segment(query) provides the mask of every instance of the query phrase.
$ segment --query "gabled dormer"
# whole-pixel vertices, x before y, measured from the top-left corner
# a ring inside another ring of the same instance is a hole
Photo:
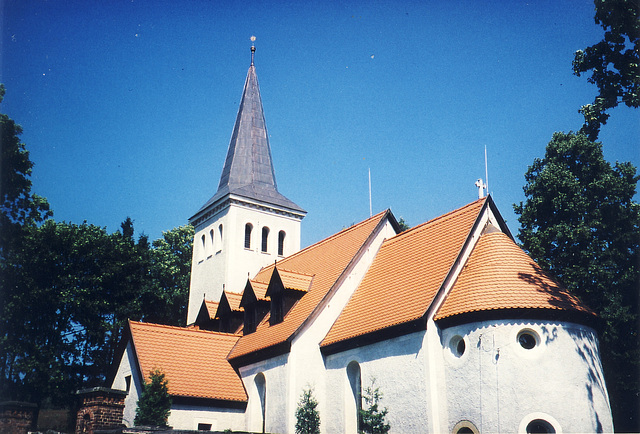
[[[282,270],[281,271],[275,266],[266,291],[266,296],[270,298],[270,316],[269,320],[271,325],[279,324],[284,318],[297,301],[306,293],[311,285],[313,276]]]
[[[222,295],[215,314],[216,319],[218,322],[218,331],[226,333],[234,333],[239,329],[243,322],[244,318],[244,309],[240,306],[242,295],[223,291]]]
[[[269,300],[267,299],[265,294],[267,287],[256,282],[252,282],[248,278],[239,306],[244,309],[243,322],[243,334],[246,335],[255,332],[258,325],[269,311]]]
[[[208,300],[203,300],[194,324],[196,326],[200,329],[205,330],[214,331],[218,331],[219,327],[219,321],[216,317],[216,312],[220,303]]]

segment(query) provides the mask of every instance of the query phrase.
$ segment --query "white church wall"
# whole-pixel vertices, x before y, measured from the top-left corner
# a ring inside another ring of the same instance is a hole
[[[326,360],[327,374],[326,389],[332,392],[327,402],[326,414],[332,414],[331,418],[324,418],[322,423],[326,423],[325,432],[340,432],[355,433],[356,417],[352,394],[347,373],[347,367],[352,362],[356,362],[360,365],[362,394],[375,378],[375,385],[383,395],[379,407],[389,409],[386,419],[390,426],[390,433],[428,432],[429,422],[429,395],[426,380],[425,341],[426,333],[421,331],[327,356]],[[366,404],[363,399],[362,406],[366,409]]]
[[[123,417],[123,423],[128,427],[134,426],[135,413],[137,406],[137,402],[142,389],[142,381],[136,368],[135,355],[131,341],[127,345],[119,364],[117,371],[111,386],[114,389],[127,391],[128,387],[128,393],[125,399],[125,405]],[[127,377],[130,377],[129,386],[127,386]]]
[[[206,405],[201,406],[187,405],[180,405],[174,404],[171,408],[171,412],[167,424],[175,429],[184,430],[197,430],[201,423],[211,430],[244,430],[245,416],[244,409],[217,408]]]
[[[245,414],[245,429],[252,432],[262,432],[262,402],[259,387],[256,383],[256,378],[260,375],[264,376],[265,388],[264,410],[265,418],[265,432],[284,433],[291,432],[287,428],[287,413],[295,410],[287,406],[286,393],[289,387],[289,366],[288,362],[289,354],[284,354],[269,359],[238,368],[248,396],[248,404]]]
[[[448,421],[445,427],[449,432],[461,421],[471,421],[480,432],[524,432],[528,423],[535,419],[542,419],[552,424],[557,432],[611,432],[613,428],[610,409],[600,362],[597,337],[591,328],[573,323],[542,321],[531,322],[496,320],[457,326],[441,331],[445,374]],[[524,349],[517,339],[520,333],[530,334],[536,340],[533,349]],[[464,343],[464,351],[458,344],[461,337]]]

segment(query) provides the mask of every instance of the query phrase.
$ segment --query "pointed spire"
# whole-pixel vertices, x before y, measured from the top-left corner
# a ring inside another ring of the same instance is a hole
[[[303,212],[304,210],[278,192],[264,115],[259,86],[254,64],[255,47],[252,43],[251,52],[251,64],[248,71],[238,112],[217,192],[201,209],[202,210],[228,194],[234,194]],[[250,39],[255,42],[255,36]]]

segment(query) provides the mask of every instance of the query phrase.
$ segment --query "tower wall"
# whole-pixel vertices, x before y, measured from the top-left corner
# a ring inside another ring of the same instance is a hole
[[[195,229],[187,324],[194,323],[203,300],[219,301],[223,288],[229,292],[241,293],[244,289],[248,277],[253,277],[261,268],[300,250],[300,230],[302,217],[258,202],[243,201],[231,199],[228,205],[198,225]],[[245,228],[248,223],[252,225],[249,248],[245,248]],[[265,227],[269,229],[266,252],[262,251],[262,232]],[[282,255],[278,255],[279,234],[282,230],[285,235]],[[222,227],[222,235],[220,238],[220,227]]]

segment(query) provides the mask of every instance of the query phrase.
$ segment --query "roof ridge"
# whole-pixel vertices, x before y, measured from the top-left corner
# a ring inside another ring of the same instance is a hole
[[[302,276],[310,277],[314,277],[316,275],[292,270],[279,267],[275,264],[279,272],[291,273],[294,274]]]
[[[137,326],[135,327],[141,326],[149,328],[162,328],[176,331],[185,332],[189,332],[218,335],[225,336],[240,336],[233,333],[229,333],[214,331],[205,330],[186,327],[174,326],[152,323],[148,323],[136,321],[129,320],[129,324]]]

